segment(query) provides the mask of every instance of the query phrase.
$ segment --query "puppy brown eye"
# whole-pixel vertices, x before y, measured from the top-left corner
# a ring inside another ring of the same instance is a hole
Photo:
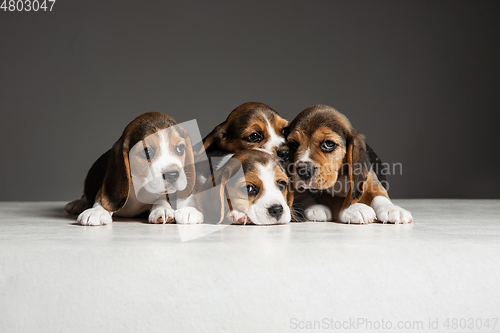
[[[255,132],[253,133],[247,137],[247,141],[254,143],[262,141],[263,137],[263,135],[259,132]]]
[[[327,153],[331,152],[335,149],[337,145],[335,142],[328,140],[321,142],[320,147],[323,152]]]
[[[148,160],[152,159],[155,155],[155,149],[152,147],[149,146],[140,151],[139,155],[145,159],[149,159]]]
[[[285,138],[290,134],[290,128],[288,127],[284,127],[280,132]]]
[[[247,193],[249,197],[250,196],[254,196],[257,195],[258,191],[257,187],[253,185],[247,185],[242,188],[242,191]]]
[[[178,156],[182,156],[184,152],[185,148],[185,145],[181,144],[182,145],[177,145],[175,148],[175,152]]]
[[[279,188],[281,192],[284,192],[285,191],[287,187],[287,183],[285,181],[281,181],[281,180],[277,182],[278,188]]]

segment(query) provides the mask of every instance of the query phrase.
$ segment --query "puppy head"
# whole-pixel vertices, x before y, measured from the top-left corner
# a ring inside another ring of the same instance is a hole
[[[278,161],[268,153],[256,150],[249,150],[235,154],[232,158],[214,177],[221,180],[215,181],[220,183],[221,212],[222,220],[227,208],[245,213],[253,224],[265,225],[289,223],[291,219],[291,208],[293,200],[293,193],[289,187],[289,181],[285,171]],[[236,171],[243,169],[242,174]]]
[[[231,153],[235,153],[242,150],[251,149],[262,149],[275,156],[282,162],[288,161],[289,157],[289,149],[286,145],[285,134],[289,122],[279,116],[277,112],[265,104],[252,102],[248,102],[241,105],[232,111],[229,115],[226,121],[217,126],[204,140],[204,147],[206,151],[215,150],[222,150]]]
[[[336,182],[339,173],[345,173],[349,175],[350,190],[348,196],[351,201],[361,196],[363,184],[367,176],[367,164],[366,147],[363,136],[354,130],[349,121],[343,114],[328,106],[318,105],[308,108],[301,112],[292,122],[290,126],[290,133],[287,139],[291,149],[292,163],[289,169],[291,174],[294,188],[299,189],[328,189]]]
[[[110,211],[116,211],[123,207],[127,201],[132,184],[138,199],[146,204],[156,196],[177,192],[179,196],[188,195],[193,189],[195,175],[193,153],[189,136],[173,119],[166,115],[159,113],[146,113],[133,120],[125,129],[121,137],[114,145],[111,151],[107,172],[104,181],[102,191],[102,203],[104,208]]]

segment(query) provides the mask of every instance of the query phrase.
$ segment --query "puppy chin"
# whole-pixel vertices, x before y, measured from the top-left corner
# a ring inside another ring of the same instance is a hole
[[[174,193],[178,190],[179,190],[177,187],[177,183],[173,184],[168,183],[162,179],[160,180],[154,180],[144,185],[144,189],[148,192],[155,194],[170,194]],[[184,188],[186,187],[184,184]]]
[[[251,206],[247,213],[248,218],[252,221],[250,222],[256,225],[269,225],[286,224],[290,222],[291,218],[289,207],[287,206],[284,207],[283,215],[277,220],[271,217],[267,214],[267,210],[261,207],[257,207],[254,205]]]
[[[314,178],[307,180],[302,179],[299,177],[294,177],[293,186],[296,190],[301,191],[317,189],[322,189],[318,183]]]
[[[299,177],[294,177],[293,185],[295,189],[300,191],[303,190],[311,190],[315,189],[320,190],[324,190],[329,188],[332,187],[336,180],[336,178],[334,179],[328,179],[326,180],[314,178],[308,180],[304,180]]]
[[[308,189],[315,188],[315,181],[314,183],[313,179],[305,180],[301,179],[298,177],[294,177],[293,184],[294,188],[298,190],[304,190]]]

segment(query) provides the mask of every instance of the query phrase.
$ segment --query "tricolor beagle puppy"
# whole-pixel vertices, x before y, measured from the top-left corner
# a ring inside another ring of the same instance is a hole
[[[290,123],[290,132],[287,138],[288,144],[291,150],[291,164],[289,168],[296,198],[300,197],[304,210],[305,219],[315,221],[329,221],[336,220],[341,222],[363,224],[373,222],[377,220],[384,223],[409,223],[413,221],[412,215],[406,210],[392,203],[385,188],[381,181],[386,181],[382,171],[382,163],[372,149],[365,143],[364,136],[356,131],[345,116],[329,106],[321,105],[315,105],[304,110]]]
[[[277,112],[263,103],[248,102],[239,106],[231,112],[225,121],[217,126],[214,130],[203,139],[204,147],[208,157],[224,155],[228,153],[235,153],[242,150],[259,148],[264,150],[275,156],[282,162],[288,161],[289,157],[289,149],[286,144],[285,133],[288,125],[288,121],[279,116]]]
[[[179,198],[186,197],[192,192],[195,181],[195,172],[192,147],[188,134],[170,117],[164,114],[151,112],[141,115],[131,122],[124,130],[122,135],[109,151],[105,153],[93,164],[86,177],[84,187],[84,194],[81,199],[68,203],[64,209],[71,214],[79,214],[77,221],[83,225],[103,225],[111,223],[113,214],[124,217],[134,217],[149,210],[149,223],[166,223],[173,222],[177,213],[170,204],[169,195],[175,195]]]
[[[229,154],[219,160],[214,166],[214,172],[198,192],[197,196],[199,205],[206,219],[213,220],[207,222],[221,222],[226,218],[234,224],[249,224],[262,225],[285,224],[291,221],[291,207],[293,200],[293,194],[289,187],[289,180],[285,171],[277,159],[265,151],[249,149],[233,154]]]

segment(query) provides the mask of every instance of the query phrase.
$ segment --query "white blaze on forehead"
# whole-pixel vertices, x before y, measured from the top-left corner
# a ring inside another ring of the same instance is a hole
[[[285,139],[281,136],[276,133],[274,128],[271,124],[267,118],[265,118],[267,123],[267,130],[269,134],[269,138],[267,142],[265,143],[264,148],[266,150],[271,153],[273,153],[272,147],[278,147],[285,142]]]
[[[262,182],[263,186],[263,193],[261,197],[258,201],[259,201],[265,198],[267,199],[278,197],[283,197],[281,192],[278,187],[275,175],[275,171],[273,163],[269,163],[266,165],[256,164],[256,169],[257,167],[259,177]]]
[[[174,166],[177,166],[182,169],[182,163],[178,155],[170,150],[170,144],[169,139],[172,134],[172,130],[169,131],[163,130],[158,133],[160,140],[160,147],[159,155],[157,159],[152,161],[152,165],[155,172],[162,173],[170,169]]]

